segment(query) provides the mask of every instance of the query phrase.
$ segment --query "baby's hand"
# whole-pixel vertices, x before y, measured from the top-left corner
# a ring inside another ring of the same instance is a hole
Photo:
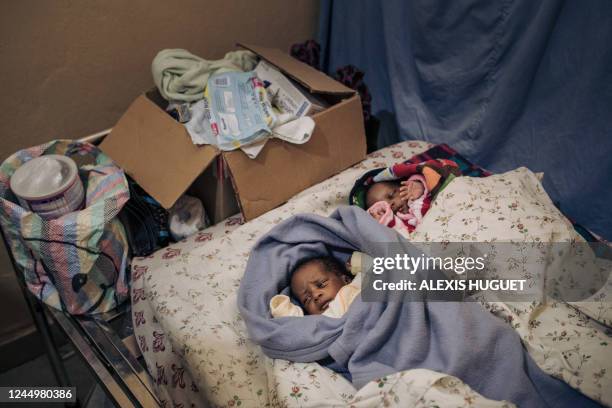
[[[404,181],[402,182],[401,183],[400,190],[399,195],[400,193],[400,197],[404,202],[409,201],[410,197],[410,191],[408,186],[404,185],[405,181]]]
[[[412,180],[401,181],[400,194],[400,198],[404,201],[409,203],[417,199],[423,195],[424,191],[424,187],[420,182]]]
[[[380,220],[384,215],[385,213],[385,209],[383,208],[378,208],[374,213],[373,215],[376,220]]]

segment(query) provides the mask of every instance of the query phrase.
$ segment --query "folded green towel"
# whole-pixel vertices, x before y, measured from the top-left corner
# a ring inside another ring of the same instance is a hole
[[[152,63],[152,71],[153,79],[162,96],[167,100],[189,102],[197,101],[203,98],[203,94],[209,77],[213,74],[231,71],[249,71],[254,69],[257,62],[255,54],[249,51],[243,50],[228,52],[223,59],[210,61],[201,58],[183,49],[164,49],[157,54]]]

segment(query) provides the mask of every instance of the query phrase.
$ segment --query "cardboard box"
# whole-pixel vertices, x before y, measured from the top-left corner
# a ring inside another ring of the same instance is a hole
[[[250,220],[282,204],[297,193],[339,172],[365,158],[366,142],[360,100],[357,93],[322,73],[278,50],[258,46],[240,45],[251,50],[310,91],[330,103],[329,108],[312,116],[315,122],[315,130],[308,143],[297,145],[271,138],[256,159],[249,159],[241,150],[221,151],[213,146],[195,146],[185,128],[164,111],[167,103],[155,89],[137,97],[101,145],[101,149],[111,157],[149,193],[166,208],[170,208],[183,193],[188,192],[202,199],[209,217],[216,223],[240,210],[246,220]]]

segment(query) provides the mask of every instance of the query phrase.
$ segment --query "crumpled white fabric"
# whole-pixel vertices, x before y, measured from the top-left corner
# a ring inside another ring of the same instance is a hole
[[[314,131],[315,123],[311,117],[305,116],[306,117],[301,117],[280,125],[272,129],[271,137],[275,137],[293,144],[303,144],[309,141]],[[254,159],[261,151],[269,138],[264,138],[263,140],[241,147],[241,149],[249,158]]]
[[[169,214],[169,230],[174,240],[179,241],[208,226],[209,224],[202,202],[197,198],[187,195],[182,195],[172,207],[168,210]]]

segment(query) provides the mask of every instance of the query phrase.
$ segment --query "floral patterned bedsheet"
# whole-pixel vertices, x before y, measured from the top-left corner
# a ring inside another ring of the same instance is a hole
[[[370,154],[367,159],[351,168],[300,193],[284,205],[244,225],[240,216],[234,216],[181,242],[159,251],[151,256],[133,260],[132,313],[135,333],[149,371],[154,378],[162,404],[169,407],[212,406],[232,407],[287,406],[451,406],[455,407],[484,406],[513,406],[509,403],[487,400],[456,378],[427,370],[408,370],[373,381],[358,391],[341,376],[315,363],[305,364],[269,359],[250,341],[236,305],[236,294],[250,249],[259,237],[275,225],[294,214],[304,212],[328,215],[338,206],[346,203],[348,193],[355,179],[368,169],[390,165],[431,147],[424,142],[404,142]],[[607,336],[591,325],[584,314],[565,305],[547,305],[543,314],[541,305],[486,304],[491,311],[507,321],[519,332],[529,350],[541,367],[607,404],[611,404],[609,395],[611,368],[608,360],[598,358],[607,352]],[[433,206],[426,218],[436,225],[417,229],[418,239],[425,240],[451,232],[443,226],[458,222],[459,210]],[[517,231],[514,219],[508,222],[507,228]],[[474,213],[465,219],[477,219],[483,215]],[[467,234],[472,225],[461,228]],[[471,209],[462,207],[463,216]]]
[[[526,168],[519,169],[481,179],[462,177],[456,179],[442,191],[411,238],[414,242],[485,242],[493,248],[499,244],[520,246],[527,242],[534,243],[541,242],[572,243],[585,241],[574,229],[570,221],[558,210],[544,190],[537,176]],[[612,355],[610,347],[610,327],[612,320],[612,280],[608,277],[612,270],[612,262],[596,257],[597,267],[608,275],[607,283],[596,293],[585,301],[570,304],[545,300],[526,302],[481,302],[485,308],[504,320],[516,330],[530,354],[544,371],[564,381],[590,397],[607,405],[612,406]],[[580,275],[581,262],[592,258],[578,258],[572,273]],[[531,276],[536,268],[531,268],[525,272]],[[546,264],[546,259],[539,259],[539,263]],[[541,277],[532,276],[536,281]],[[508,270],[510,265],[503,264]]]

